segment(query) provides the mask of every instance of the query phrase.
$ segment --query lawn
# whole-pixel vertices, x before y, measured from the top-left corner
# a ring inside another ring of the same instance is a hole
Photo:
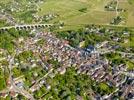
[[[134,68],[134,63],[130,61],[125,62],[127,63],[127,66],[128,70],[133,70]]]

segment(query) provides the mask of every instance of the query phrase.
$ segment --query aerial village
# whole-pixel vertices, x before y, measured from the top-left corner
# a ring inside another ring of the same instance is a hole
[[[79,32],[71,31],[64,32],[60,32],[56,33],[49,30],[45,31],[41,28],[49,28],[53,25],[42,24],[50,21],[61,16],[56,13],[48,13],[41,16],[36,15],[35,12],[39,11],[39,4],[43,3],[42,0],[36,4],[36,0],[32,1],[34,2],[29,2],[25,7],[25,9],[22,9],[24,5],[21,5],[15,1],[12,5],[8,4],[5,11],[3,8],[0,12],[0,19],[6,21],[5,27],[9,25],[13,27],[0,28],[0,45],[2,48],[0,48],[0,83],[2,83],[0,87],[0,100],[18,100],[17,98],[21,98],[19,100],[58,100],[60,99],[55,99],[54,95],[48,93],[53,91],[57,93],[59,87],[62,91],[64,93],[56,94],[64,100],[90,100],[88,99],[81,99],[83,98],[80,93],[76,93],[77,98],[72,99],[70,95],[66,89],[62,89],[63,81],[58,81],[55,79],[65,75],[69,69],[73,68],[75,73],[74,77],[84,75],[92,82],[90,93],[91,100],[118,100],[117,98],[124,100],[134,100],[134,50],[134,46],[132,40],[134,41],[134,32],[126,28],[120,31],[116,31],[116,29],[109,28],[102,26],[97,26],[93,25],[85,26],[83,30]],[[126,12],[126,9],[116,7],[117,3],[116,1],[112,1],[105,6],[105,10],[108,11]],[[109,23],[112,25],[117,25],[124,22],[124,20],[121,16],[117,16]],[[65,24],[57,20],[59,30],[62,29]],[[35,23],[32,25],[22,25],[31,22]],[[11,39],[7,34],[8,32],[11,33]],[[67,83],[66,79],[63,76],[63,80]],[[82,91],[79,87],[75,90]],[[0,9],[1,8],[6,5],[0,5]],[[1,33],[4,34],[6,35],[2,37]],[[18,19],[18,16],[21,17],[21,20]],[[86,86],[88,86],[88,83],[85,82]],[[28,12],[24,12],[27,8]],[[15,32],[18,31],[19,36]],[[3,48],[10,48],[5,50]],[[7,45],[3,44],[7,42]],[[71,80],[73,83],[73,77]],[[88,94],[87,92],[82,94]],[[74,75],[73,71],[71,74]],[[17,13],[16,15],[13,13]],[[8,38],[4,37],[7,36]]]
[[[16,47],[14,52],[12,55],[8,54],[6,50],[1,49],[1,61],[6,60],[10,63],[8,64],[9,74],[9,78],[7,78],[6,82],[8,89],[9,90],[3,90],[0,95],[4,98],[9,95],[13,97],[17,97],[19,93],[24,95],[28,98],[34,98],[34,93],[39,90],[44,86],[45,86],[47,90],[51,89],[51,85],[47,82],[48,78],[53,79],[57,73],[62,75],[65,74],[68,67],[74,67],[77,72],[78,76],[80,74],[85,74],[92,78],[91,79],[96,81],[98,83],[104,82],[110,87],[117,88],[113,92],[102,96],[99,93],[93,92],[93,98],[98,99],[96,98],[105,99],[110,99],[114,96],[120,96],[124,98],[129,98],[133,97],[134,89],[134,70],[127,70],[127,66],[125,64],[113,65],[110,70],[109,66],[110,66],[112,62],[102,56],[106,53],[111,52],[109,53],[116,52],[115,49],[108,44],[108,40],[94,46],[90,45],[86,48],[82,48],[82,43],[76,48],[69,45],[69,41],[57,38],[53,33],[49,32],[35,31],[35,30],[29,33],[30,34],[35,34],[31,37],[27,38],[21,37],[13,41]],[[120,53],[122,57],[127,57],[133,59],[134,59],[134,55],[130,53],[117,52]],[[26,74],[29,70],[31,74]],[[95,31],[95,29],[91,29],[90,31]],[[115,41],[119,39],[113,38]],[[2,69],[6,66],[1,66]],[[127,34],[129,33],[125,33],[123,34]]]

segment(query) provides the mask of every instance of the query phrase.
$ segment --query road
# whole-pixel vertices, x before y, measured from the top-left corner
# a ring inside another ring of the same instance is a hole
[[[47,74],[46,74],[42,77],[36,81],[36,83],[40,82],[42,79],[47,77],[53,70],[53,68],[50,70],[49,70]]]
[[[48,73],[44,75],[44,76],[37,80],[35,84],[33,86],[37,85],[40,81],[48,76],[54,69],[52,67],[52,69],[48,71]],[[33,88],[32,86],[30,89]]]
[[[116,17],[120,16],[119,15],[118,9],[119,5],[119,0],[115,0],[117,1],[116,10]]]
[[[100,54],[111,53],[109,52],[114,52],[124,55],[129,55],[134,56],[134,53],[129,53],[118,51],[106,49],[98,49],[98,51]]]
[[[134,78],[134,73],[130,72],[125,72],[121,71],[120,73],[130,77]]]
[[[14,91],[19,93],[26,97],[26,98],[31,100],[35,100],[33,96],[27,91],[23,89],[21,89],[18,87],[16,85],[12,77],[12,70],[11,72],[13,61],[14,63],[14,57],[10,57],[9,64],[9,79],[11,86]]]

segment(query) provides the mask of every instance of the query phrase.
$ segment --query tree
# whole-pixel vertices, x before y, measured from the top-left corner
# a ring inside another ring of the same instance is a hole
[[[16,38],[19,37],[19,33],[18,32],[15,28],[12,28],[8,30],[8,33],[12,35],[12,36]]]

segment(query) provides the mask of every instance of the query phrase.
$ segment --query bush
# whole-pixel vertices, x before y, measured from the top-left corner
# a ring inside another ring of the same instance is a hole
[[[87,10],[87,8],[82,8],[78,10],[81,12],[86,12]]]

